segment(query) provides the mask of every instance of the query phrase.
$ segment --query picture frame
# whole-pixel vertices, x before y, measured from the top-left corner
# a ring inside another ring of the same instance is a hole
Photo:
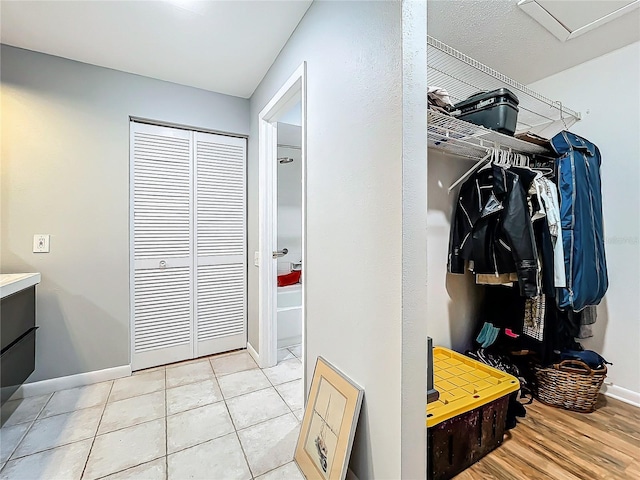
[[[322,357],[317,357],[308,399],[303,418],[294,458],[301,471],[308,480],[345,480],[363,397],[365,391]]]

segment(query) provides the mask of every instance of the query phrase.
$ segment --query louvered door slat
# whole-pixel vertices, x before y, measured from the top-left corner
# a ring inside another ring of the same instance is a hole
[[[199,267],[198,278],[198,341],[204,341],[231,335],[243,334],[245,329],[244,311],[245,307],[245,287],[243,282],[237,282],[234,289],[230,289],[225,292],[221,292],[216,288],[216,284],[224,284],[226,276],[242,274],[245,270],[244,263],[234,265],[219,265]]]
[[[245,169],[246,155],[245,140],[206,134],[195,134],[197,171],[197,256],[220,255],[240,255],[245,253]],[[240,228],[226,228],[225,223],[234,218]]]
[[[134,332],[135,352],[143,352],[151,348],[165,348],[180,345],[188,345],[191,341],[191,276],[189,267],[178,267],[173,269],[152,271],[154,273],[137,271],[135,275],[135,315],[136,323]],[[169,331],[164,331],[158,328],[143,328],[148,324],[143,320],[148,318],[152,325],[158,325],[160,319],[164,320],[164,324],[173,328]],[[169,298],[155,288],[163,288],[170,287],[174,294]]]
[[[165,127],[139,126],[134,124],[133,140],[134,174],[134,250],[136,259],[155,257],[186,257],[191,255],[191,213],[192,195],[191,190],[192,146],[191,133]],[[155,128],[157,133],[151,132]]]

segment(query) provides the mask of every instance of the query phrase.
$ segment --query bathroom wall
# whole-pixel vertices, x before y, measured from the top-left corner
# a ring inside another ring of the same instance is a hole
[[[298,102],[280,117],[278,121],[288,125],[301,126],[301,116],[302,112],[301,111],[302,107],[301,102]]]
[[[129,115],[245,135],[249,133],[249,100],[242,99],[103,68],[3,45],[1,49],[1,258],[1,272],[42,272],[42,282],[37,288],[37,340],[36,369],[28,381],[42,380],[129,364]],[[32,237],[38,233],[51,233],[51,254],[32,254]]]
[[[290,262],[301,262],[302,256],[302,177],[301,138],[302,132],[300,126],[278,123],[278,144],[287,145],[298,148],[278,147],[278,158],[285,157],[293,158],[293,163],[277,164],[277,180],[278,184],[277,201],[277,250],[288,249],[288,254],[278,260],[278,273],[289,273]]]

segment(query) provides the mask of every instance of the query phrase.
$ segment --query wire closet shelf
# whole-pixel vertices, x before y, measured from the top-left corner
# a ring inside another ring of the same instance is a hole
[[[505,150],[530,156],[546,156],[550,153],[545,147],[478,126],[435,111],[428,111],[428,147],[439,149],[451,154],[472,159],[477,159],[483,157],[489,149]]]
[[[552,100],[534,91],[525,85],[518,82],[432,37],[427,35],[427,76],[429,85],[446,89],[453,103],[457,103],[480,91],[488,91],[507,87],[519,98],[517,133],[530,132],[543,135],[551,131],[555,133],[568,128],[580,119],[580,113],[564,106],[561,102]],[[504,149],[515,152],[531,155],[544,155],[548,152],[544,147],[531,143],[478,126],[435,111],[428,111],[429,146],[454,154],[476,159],[490,148]]]

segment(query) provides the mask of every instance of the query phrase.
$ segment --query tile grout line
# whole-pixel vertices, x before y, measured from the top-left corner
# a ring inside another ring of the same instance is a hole
[[[142,463],[129,467],[113,472],[101,476],[96,478],[95,480],[101,480],[110,476],[114,475],[131,470],[145,464],[153,462],[163,457],[159,456],[150,460],[148,460]]]
[[[235,432],[237,432],[237,428],[234,420],[231,414],[227,403],[226,400],[223,400],[224,404],[230,419],[233,427]]]
[[[107,402],[108,403],[114,403],[122,401],[141,396],[149,394],[156,393],[166,388],[166,380],[165,382],[165,388],[160,388],[162,389],[155,390],[148,392],[136,394],[116,400],[110,402],[108,397]],[[141,376],[141,374],[137,374],[139,375],[132,375],[128,377],[121,377],[124,378],[132,378]],[[161,370],[154,370],[150,372],[146,372],[145,374],[155,373]],[[120,379],[115,379],[114,382],[115,384],[115,381]],[[111,394],[110,392],[109,396],[109,398]],[[165,376],[166,378],[166,374],[165,372]]]
[[[294,413],[292,408],[280,393],[269,377],[265,374],[265,375],[271,384],[274,389],[283,401],[293,415],[298,420]],[[283,385],[287,383],[289,383],[300,380],[303,377],[279,384],[277,385]],[[272,368],[274,367],[269,367]]]
[[[51,399],[54,393],[50,393],[48,398],[32,421],[12,450],[10,454],[0,470],[1,473],[6,466],[12,459],[12,457],[15,453],[18,448],[32,428],[35,423],[42,412]],[[19,458],[25,458],[23,457],[19,457],[14,460],[16,460]],[[27,422],[21,422],[24,423],[29,423]],[[19,423],[15,425],[20,425]]]
[[[37,455],[57,449],[62,447],[66,447],[71,445],[93,439],[91,437],[87,437],[70,442],[64,443],[35,452],[10,460],[12,461],[25,459],[32,456]],[[9,464],[9,461],[5,462]]]
[[[99,433],[99,427],[94,437],[102,436],[128,428],[137,426],[159,420],[163,417],[158,417],[156,418],[149,419],[128,425],[119,427],[105,432]],[[107,406],[112,406],[116,403],[129,400],[143,396],[157,394],[164,391],[163,389],[159,389],[154,391],[142,394],[136,395],[112,402],[107,402],[105,405],[105,411]],[[65,414],[73,413],[91,408],[95,408],[100,405],[94,405],[94,406],[81,409],[75,410],[71,412],[66,412]],[[165,412],[162,416],[166,416],[166,404],[165,407]],[[165,394],[165,400],[166,398],[166,392]],[[48,418],[53,418],[51,417],[45,417]],[[100,423],[102,420],[101,416]],[[110,396],[111,390],[109,394]],[[103,413],[104,416],[104,410]]]
[[[261,424],[280,418],[285,417],[293,413],[290,412],[274,417],[270,419],[261,421],[257,423],[244,428],[240,430],[236,430],[235,433],[237,437],[244,455],[252,477],[252,479],[258,478],[254,474],[249,464],[247,456],[242,443],[239,438],[239,432],[249,429]],[[285,465],[290,462],[286,462],[286,463],[268,471],[260,474],[260,476],[265,475],[270,472]]]
[[[237,429],[236,431],[235,429],[235,435],[241,448],[242,453],[249,471],[251,478],[254,479],[256,475],[254,475],[250,465],[244,448],[241,441],[240,440]]]
[[[278,390],[274,385],[274,389],[278,395],[282,400],[290,411],[290,413],[294,414],[294,418],[295,416],[295,415],[292,408],[291,407]],[[296,419],[297,421],[297,416]]]
[[[271,386],[256,390],[255,391],[229,398],[229,400],[245,395],[272,388],[282,400],[289,410],[290,411],[272,418],[261,421],[238,430],[234,420],[230,412],[227,402],[227,398],[223,395],[225,406],[226,407],[237,437],[247,465],[249,469],[252,479],[256,478],[250,466],[246,452],[239,437],[239,431],[248,429],[275,419],[292,414],[297,421],[297,418],[288,404],[282,397],[269,377],[264,373],[264,369],[259,368],[259,369],[267,379]],[[266,472],[261,475],[267,474]],[[239,371],[234,373],[240,373]]]
[[[39,412],[38,415],[34,421],[39,420],[43,420],[56,417],[61,415],[65,415],[93,408],[100,406],[100,404],[74,409],[70,411],[62,412],[50,415],[40,418],[40,416],[44,410],[55,393],[73,389],[87,387],[100,384],[106,382],[99,382],[91,384],[85,385],[79,387],[75,387],[68,389],[59,390],[50,394],[50,398],[45,404]],[[156,390],[149,392],[134,395],[127,397],[111,402],[109,400],[113,386],[112,384],[109,395],[106,400],[106,404],[111,404],[150,394],[159,392],[161,389]],[[112,382],[115,382],[115,380],[108,380]],[[129,377],[122,377],[125,378],[131,378]],[[23,423],[29,423],[27,422],[20,422]]]
[[[95,433],[93,436],[85,437],[87,438],[82,438],[69,442],[59,444],[52,447],[46,448],[29,454],[14,458],[12,460],[17,460],[24,459],[31,456],[40,454],[54,450],[61,447],[65,447],[71,445],[85,441],[96,437]],[[98,405],[92,408],[100,407]]]
[[[235,430],[238,432],[243,431],[273,420],[290,415],[293,412],[285,412],[285,413],[275,416],[275,417],[264,420],[262,420],[256,423],[238,430]],[[294,417],[295,419],[295,414]]]
[[[92,437],[87,437],[85,438],[79,439],[71,442],[67,442],[27,454],[19,457],[13,458],[10,460],[17,460],[26,458],[30,456],[53,450],[57,448],[74,444],[83,441],[88,440]],[[31,430],[33,426],[37,421],[46,420],[53,417],[45,417],[41,419],[37,419],[33,421],[27,432],[27,433]],[[76,411],[68,412],[63,413],[65,414],[71,414],[78,411],[87,409],[81,409]],[[100,407],[100,405],[96,405],[88,408],[96,408]],[[26,432],[25,436],[21,439],[20,444],[24,439],[26,436]],[[12,454],[12,455],[16,453],[17,447]],[[28,423],[27,421],[22,423]],[[6,463],[8,463],[8,459]]]
[[[241,370],[234,372],[222,374],[215,374],[215,375],[217,379],[222,378],[233,375],[250,371],[255,370],[263,370],[258,366],[257,365],[254,367],[243,370]]]
[[[121,427],[102,433],[97,433],[94,435],[95,437],[100,436],[104,436],[112,433],[121,431],[128,428],[137,427],[141,425],[161,420],[164,417],[158,417],[156,418],[150,419],[129,425]],[[70,443],[76,443],[83,440],[78,440]],[[153,393],[158,393],[157,391]],[[177,413],[182,413],[181,411]],[[67,445],[69,444],[64,444]],[[52,447],[55,448],[57,447]],[[49,450],[51,449],[46,449]]]
[[[235,434],[242,451],[244,459],[250,473],[252,480],[254,477],[253,472],[250,465],[244,448],[238,434],[238,430],[231,414],[228,406],[226,400],[224,400],[225,407],[229,416]]]
[[[179,449],[172,452],[170,455],[173,455],[195,447],[200,446],[204,444],[236,433],[235,427],[234,425],[234,430],[214,437],[206,440],[200,441],[191,445]],[[155,460],[161,457],[157,457]],[[132,466],[127,468],[133,468]],[[148,463],[147,461],[143,463]],[[152,461],[154,460],[149,460]]]
[[[107,474],[97,478],[95,480],[99,480],[112,475],[126,471],[157,460],[163,457],[167,458],[166,455],[161,455],[145,461],[132,466],[127,467],[117,471],[111,472]],[[137,426],[142,425],[146,423],[149,423],[160,420],[158,418],[153,420],[149,420],[132,426],[130,427]],[[124,427],[117,430],[111,431],[104,434],[98,435],[95,438],[98,436],[103,436],[113,432],[119,431],[129,427]],[[78,443],[77,441],[72,443]]]
[[[188,412],[198,409],[208,407],[214,405],[215,405],[224,401],[224,399],[210,403],[201,405],[197,405],[193,407],[170,414],[166,415],[167,419],[170,415],[172,417]],[[149,422],[150,421],[155,421],[153,420],[146,420],[148,421],[142,422],[140,424]],[[121,428],[117,430],[121,430],[123,428]],[[160,418],[156,419],[154,420],[160,420],[158,419]],[[232,397],[235,398],[237,397]],[[123,427],[126,428],[128,427]]]
[[[107,401],[107,405],[112,405],[116,403],[126,401],[143,396],[148,395],[150,395],[164,390],[166,389],[158,389],[153,391],[137,394],[117,400],[111,402]],[[73,411],[78,411],[83,409],[77,409],[79,410],[75,410]],[[90,408],[94,408],[92,407],[87,407]],[[52,417],[48,417],[46,418],[50,418]],[[66,412],[69,413],[71,412]]]
[[[295,463],[295,460],[291,460],[291,461],[279,466],[267,471],[260,475],[262,476],[266,475],[272,472],[289,464],[290,463]]]
[[[97,433],[106,409],[109,403],[104,403],[102,412],[96,429],[96,433],[93,435],[92,444],[89,451],[83,470],[82,475],[84,475],[88,461],[90,455],[97,436],[101,436],[106,435],[110,433],[134,426],[143,425],[141,424],[148,423],[159,419],[150,420],[126,427],[124,427],[111,431],[101,434]],[[73,442],[65,443],[30,454],[18,458],[26,458],[29,456],[39,454],[56,449],[62,447],[75,444],[91,439],[91,436],[86,438],[77,440]],[[72,411],[73,412],[66,412],[60,415],[71,413],[97,407],[101,405],[94,405],[93,407],[89,407]],[[100,478],[111,475],[113,473],[118,473],[125,470],[141,465],[142,464],[138,464],[119,471],[110,473]],[[111,393],[113,386],[114,381],[113,380],[107,398]],[[58,415],[53,415],[53,416],[43,418],[46,419],[51,418]],[[148,461],[153,461],[161,457],[158,457]],[[156,393],[155,391],[151,393]],[[147,463],[146,461],[142,463]]]
[[[236,395],[229,397],[225,397],[224,394],[221,388],[221,392],[224,401],[231,400],[260,391],[266,390],[270,388],[274,388],[273,385],[269,384],[271,385],[265,387],[237,395]]]
[[[272,385],[273,388],[282,400],[289,410],[289,413],[287,413],[278,417],[273,418],[279,418],[291,414],[295,420],[300,426],[302,422],[298,420],[292,408],[284,398],[280,392],[273,383],[269,377],[265,374]],[[281,465],[269,471],[272,471],[283,466]],[[285,382],[278,385],[283,385],[290,382]],[[261,475],[265,475],[270,472],[265,472]],[[294,458],[290,459],[293,461],[295,457],[295,450],[294,452]],[[290,381],[293,382],[301,379],[297,379]],[[297,357],[293,356],[297,359]],[[249,428],[251,427],[246,427]]]
[[[108,399],[112,392],[115,381],[112,379],[111,383],[108,394],[107,394],[103,408],[101,413],[100,418],[97,424],[95,432],[86,458],[84,464],[80,477],[81,480],[84,476],[93,447],[96,439],[98,435],[98,431],[107,406]]]
[[[111,472],[96,479],[97,480],[138,467],[138,466],[155,461],[163,457],[166,459],[166,451],[164,455],[159,456],[138,464],[131,466],[125,468],[117,471]],[[154,422],[160,420],[158,417],[154,419],[148,420],[136,424],[130,425],[100,434],[96,433],[94,437],[94,443],[97,436],[102,436],[126,429],[127,428],[136,427],[148,423]],[[137,395],[123,400],[127,400],[141,395]],[[164,418],[166,419],[166,404],[165,407],[165,413]],[[161,390],[159,390],[149,393],[157,393]],[[102,420],[102,415],[98,427],[98,429]],[[89,456],[93,447],[93,442],[89,454]],[[85,465],[86,470],[86,463],[88,463],[88,456]],[[105,411],[107,405],[109,405],[105,403]],[[165,400],[166,398],[166,389],[165,391]],[[165,439],[166,437],[166,429],[165,431]],[[165,429],[166,427],[166,421],[165,422]],[[84,469],[83,474],[84,476]],[[104,410],[103,413],[104,416]]]

